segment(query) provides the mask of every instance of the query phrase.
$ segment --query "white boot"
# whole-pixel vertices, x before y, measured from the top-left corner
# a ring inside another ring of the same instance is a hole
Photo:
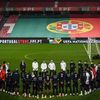
[[[39,99],[39,95],[37,95],[37,99]]]
[[[30,93],[29,92],[29,97],[31,97]]]
[[[51,94],[49,97],[50,98],[52,98]]]
[[[19,92],[17,92],[18,97],[19,96]]]
[[[69,94],[72,95],[72,93]]]
[[[66,92],[65,96],[69,95],[67,94]]]
[[[80,96],[84,95],[83,94],[81,90],[81,93],[78,95]]]
[[[87,92],[85,90],[85,95],[87,95]]]
[[[27,96],[25,92],[24,97],[26,97]]]
[[[43,94],[42,93],[42,98],[44,98]]]
[[[89,89],[89,93],[93,92],[91,91],[93,90]]]
[[[45,97],[46,98],[47,98],[46,94]]]

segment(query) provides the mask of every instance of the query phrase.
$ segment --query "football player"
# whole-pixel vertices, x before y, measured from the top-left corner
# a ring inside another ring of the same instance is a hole
[[[38,82],[37,80],[38,80],[36,75],[33,73],[32,74],[32,96],[38,98],[40,97],[38,96],[37,95],[37,90],[38,84],[37,86]]]
[[[62,70],[59,74],[58,76],[59,80],[59,96],[64,96],[64,90],[65,78],[65,71]]]
[[[97,72],[96,80],[97,84],[97,89],[100,89],[100,67],[99,65]]]
[[[6,76],[6,72],[5,67],[2,67],[1,70],[1,75],[2,85],[2,89],[4,93],[5,91],[5,84]]]
[[[41,70],[43,78],[45,78],[47,69],[47,65],[45,61],[43,61],[41,65]]]
[[[58,74],[57,76],[56,71],[54,71],[54,73],[52,77],[52,82],[53,94],[53,98],[55,94],[55,96],[58,96],[58,80],[59,82],[58,78]]]
[[[25,84],[26,76],[26,72],[22,74],[22,78],[20,79],[22,79],[23,87],[23,96],[26,96],[25,89]]]
[[[2,72],[1,71],[2,69],[0,67],[0,91],[2,91]]]
[[[83,65],[81,61],[79,61],[78,64],[78,72],[80,78],[80,74],[83,73]]]
[[[71,60],[70,65],[70,73],[71,77],[72,77],[75,70],[75,62],[74,64],[73,60]]]
[[[68,94],[68,87],[70,90],[70,95],[72,95],[72,91],[71,82],[71,76],[69,70],[67,70],[66,77],[65,76],[66,84],[66,92],[65,96],[69,95]]]
[[[95,91],[94,90],[96,87],[96,74],[95,67],[93,66],[91,67],[90,68],[91,79],[90,82],[91,88],[90,92]],[[92,90],[93,91],[91,91],[91,90]]]
[[[52,77],[53,74],[56,69],[55,63],[54,63],[52,59],[48,65],[49,70],[50,68],[50,76]]]
[[[23,59],[20,63],[20,65],[21,77],[22,77],[25,72],[26,74],[26,64],[24,60]]]
[[[86,71],[84,69],[82,74],[81,72],[80,75],[80,92],[82,92],[78,95],[82,96],[84,94],[85,88],[86,75]]]
[[[29,76],[29,74],[27,74],[25,80],[25,96],[24,94],[25,97],[28,96],[30,97],[31,96],[30,93],[31,79]]]
[[[77,94],[78,96],[78,80],[79,78],[77,73],[75,72],[74,71],[73,78],[73,95]]]
[[[44,81],[46,93],[45,98],[48,98],[46,97],[50,94],[51,86],[51,78],[49,74],[47,72],[47,74]],[[51,94],[50,97],[51,99]]]
[[[85,95],[89,94],[90,84],[91,77],[89,68],[86,69],[86,74],[85,87]]]
[[[13,75],[11,76],[13,76],[14,88],[14,94],[17,93],[15,94],[19,95],[19,73],[17,68],[13,73]]]
[[[61,68],[61,70],[66,71],[66,63],[63,59],[60,64]]]
[[[38,89],[40,96],[42,93],[42,98],[44,98],[43,95],[43,81],[44,83],[43,79],[42,74],[43,73],[39,72],[38,81]]]
[[[38,75],[38,69],[39,65],[36,59],[32,62],[32,68],[35,75]]]
[[[6,93],[10,93],[10,87],[11,75],[12,74],[10,70],[8,70],[8,72],[6,76]]]

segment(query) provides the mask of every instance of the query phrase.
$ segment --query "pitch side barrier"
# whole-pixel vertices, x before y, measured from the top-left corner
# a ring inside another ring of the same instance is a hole
[[[73,44],[82,43],[86,43],[86,44],[90,42],[93,43],[100,43],[100,38],[92,38],[91,41],[88,41],[88,38],[0,38],[0,44],[46,44],[44,43],[51,44],[68,44],[75,43]]]

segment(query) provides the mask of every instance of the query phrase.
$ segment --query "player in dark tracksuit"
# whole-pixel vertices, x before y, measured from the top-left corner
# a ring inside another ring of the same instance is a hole
[[[75,70],[75,64],[71,59],[70,66],[70,73],[71,77],[72,77]]]
[[[84,70],[83,73],[80,74],[80,91],[81,91],[80,95],[83,95],[85,90],[85,84],[86,76],[86,72]]]
[[[68,92],[68,87],[70,90],[70,95],[72,95],[72,91],[71,82],[71,77],[69,71],[70,70],[67,70],[66,77],[65,76],[66,84],[66,92],[65,96],[67,96]]]
[[[78,80],[79,78],[77,73],[75,72],[74,71],[73,78],[73,95],[78,94]]]
[[[53,91],[53,95],[57,96],[58,94],[58,75],[56,73],[56,71],[55,71],[52,77],[52,85]]]
[[[43,73],[39,72],[38,81],[37,79],[38,85],[38,91],[40,95],[42,94],[42,99],[43,97],[42,91],[43,93],[43,81],[44,83],[43,79],[42,74]]]
[[[14,94],[17,93],[15,94],[19,95],[19,74],[17,68],[16,71],[13,72],[12,76],[13,76],[14,88]]]
[[[10,93],[12,96],[14,92],[14,83],[13,76],[13,72],[11,72],[9,71],[6,78],[6,92],[7,90],[9,94]]]
[[[21,77],[24,76],[22,75],[26,73],[26,63],[22,60],[20,64]]]
[[[44,81],[46,93],[45,98],[50,94],[51,86],[51,78],[49,74],[47,74]]]
[[[83,71],[83,65],[81,61],[79,61],[78,64],[78,72],[80,78],[80,75]]]
[[[35,75],[33,76],[32,77],[32,93],[33,97],[36,97],[37,95],[37,90],[38,84],[37,86],[38,80],[36,75]]]
[[[11,75],[12,74],[9,69],[8,72],[6,76],[6,92],[10,93],[8,92],[10,92],[10,87]]]
[[[64,91],[65,79],[65,71],[61,71],[58,76],[59,80],[59,96],[64,96]]]
[[[26,77],[26,73],[24,73],[23,75],[22,73],[22,77],[23,89],[23,95],[25,95],[25,83]]]
[[[13,95],[14,95],[14,83],[13,76],[13,72],[12,72],[9,78],[9,84],[10,88],[9,86],[10,90],[10,94]]]
[[[97,89],[100,89],[100,67],[98,67],[96,79],[97,85]]]
[[[31,79],[29,75],[30,74],[27,74],[25,80],[25,97],[26,95],[30,97],[30,89],[31,83]]]

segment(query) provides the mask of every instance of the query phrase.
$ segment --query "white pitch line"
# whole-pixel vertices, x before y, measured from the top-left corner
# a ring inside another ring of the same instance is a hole
[[[83,45],[83,46],[87,54],[90,61],[91,63],[91,60],[89,56],[88,52],[84,44]]]
[[[33,61],[33,59],[27,56],[30,56],[28,55],[23,56],[26,57],[24,58],[32,61]]]

